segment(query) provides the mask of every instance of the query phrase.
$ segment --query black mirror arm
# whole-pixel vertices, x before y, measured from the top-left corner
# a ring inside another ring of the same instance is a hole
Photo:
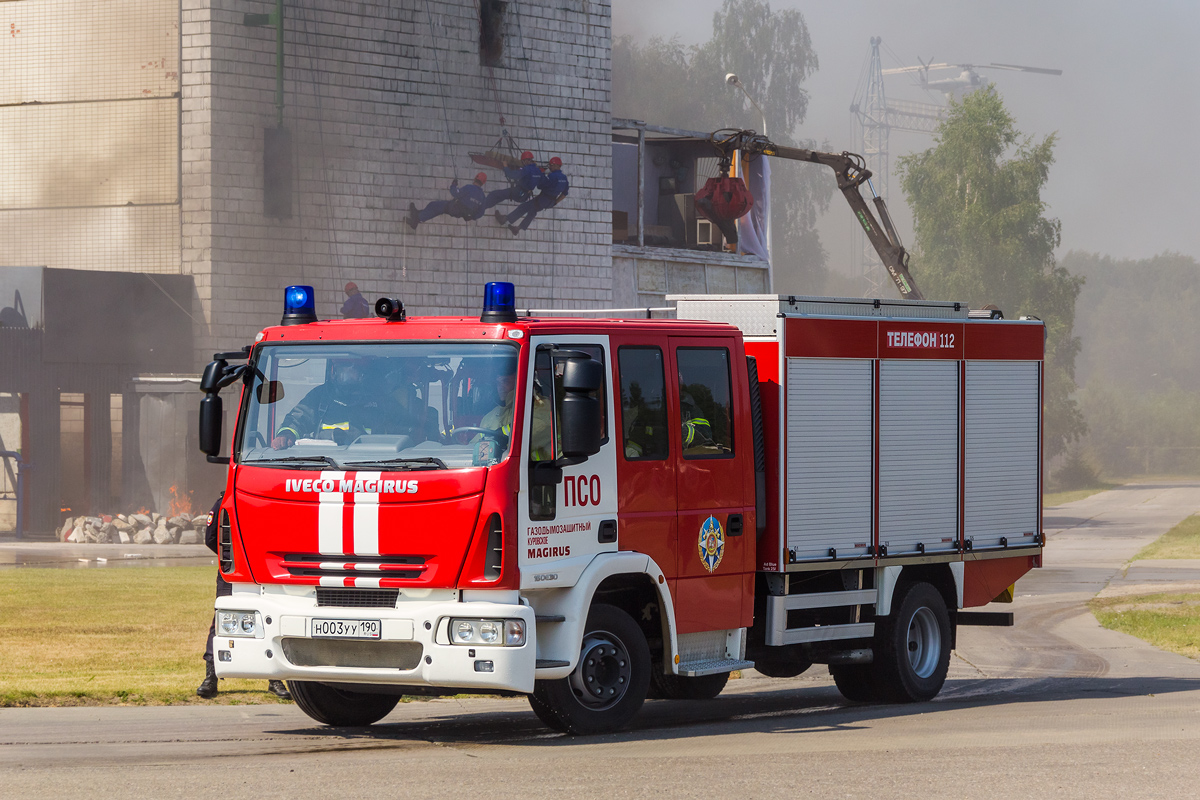
[[[223,374],[216,384],[216,390],[218,391],[230,385],[240,379],[245,380],[254,375],[257,371],[248,364],[244,364],[232,367],[227,367]]]

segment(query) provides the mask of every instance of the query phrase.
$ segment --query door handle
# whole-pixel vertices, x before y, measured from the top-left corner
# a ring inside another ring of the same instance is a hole
[[[617,541],[617,521],[611,520],[601,520],[598,530],[598,542],[603,544],[614,543]]]
[[[742,514],[730,514],[727,519],[727,532],[730,537],[741,536],[743,532],[743,518]]]

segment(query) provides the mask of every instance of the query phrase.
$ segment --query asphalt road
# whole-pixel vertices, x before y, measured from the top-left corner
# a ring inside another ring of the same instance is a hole
[[[1046,512],[1046,566],[1019,582],[1013,629],[962,628],[946,689],[933,702],[903,706],[854,706],[844,702],[820,666],[798,679],[778,680],[750,675],[710,702],[649,701],[629,732],[583,740],[554,734],[541,727],[523,700],[438,700],[403,704],[380,725],[348,732],[320,728],[292,706],[0,709],[0,797],[402,797],[756,797],[779,796],[1011,798],[1028,797],[1200,797],[1200,662],[1156,650],[1130,637],[1100,628],[1084,605],[1095,593],[1157,588],[1173,582],[1200,582],[1200,562],[1156,563],[1151,571],[1121,568],[1139,548],[1200,507],[1199,485],[1133,485]]]

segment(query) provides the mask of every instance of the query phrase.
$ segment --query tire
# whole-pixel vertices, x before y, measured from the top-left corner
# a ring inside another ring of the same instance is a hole
[[[630,616],[619,608],[605,604],[592,605],[586,622],[579,661],[571,675],[563,679],[536,681],[530,704],[536,715],[551,728],[570,734],[587,735],[612,732],[628,724],[643,704],[649,687],[651,666],[649,649],[642,631]]]
[[[288,686],[296,705],[315,721],[332,726],[363,726],[370,725],[382,719],[392,711],[400,700],[399,695],[384,695],[347,691],[334,685],[308,681],[289,681]]]
[[[829,665],[829,671],[839,691],[845,699],[852,702],[871,703],[882,702],[885,698],[885,693],[878,677],[872,664],[852,664],[848,665]]]
[[[720,673],[703,676],[683,676],[663,673],[656,669],[650,677],[654,695],[662,699],[685,700],[710,700],[718,696],[724,689],[729,679],[729,673]]]
[[[907,585],[893,602],[893,614],[877,623],[875,667],[886,698],[894,702],[921,702],[930,700],[940,692],[948,672],[951,644],[951,630],[946,604],[939,592],[931,584],[921,582]]]

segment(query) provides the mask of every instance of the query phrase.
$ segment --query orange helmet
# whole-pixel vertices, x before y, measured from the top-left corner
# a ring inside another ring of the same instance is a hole
[[[344,293],[348,294],[359,291],[359,290],[355,282],[349,282],[345,284]]]
[[[474,181],[481,183],[486,183],[487,176],[484,172],[480,172],[475,175]]]

